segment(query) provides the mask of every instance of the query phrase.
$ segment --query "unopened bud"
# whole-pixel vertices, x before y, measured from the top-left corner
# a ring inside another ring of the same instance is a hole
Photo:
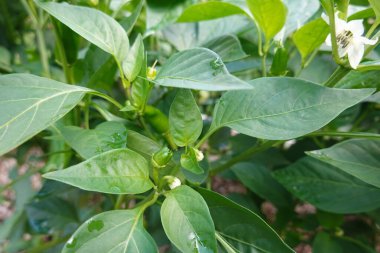
[[[161,168],[166,166],[170,161],[173,155],[173,153],[169,148],[165,146],[155,153],[153,154],[152,161],[153,166],[157,168]]]
[[[170,189],[173,189],[178,187],[181,186],[181,182],[177,177],[173,177],[172,179],[171,177],[171,182],[169,181],[168,185]]]
[[[204,154],[199,150],[194,148],[193,150],[194,150],[195,155],[198,162],[203,160],[204,158]]]

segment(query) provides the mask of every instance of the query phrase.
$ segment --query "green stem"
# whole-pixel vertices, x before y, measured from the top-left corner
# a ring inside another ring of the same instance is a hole
[[[51,77],[49,62],[47,50],[45,40],[43,33],[43,23],[35,10],[33,3],[34,2],[29,2],[29,3],[24,0],[22,0],[22,3],[28,14],[31,18],[33,25],[35,26],[38,48],[40,54],[40,58],[43,69],[43,75],[47,77]]]
[[[56,39],[56,43],[57,49],[62,66],[62,68],[63,68],[66,80],[67,83],[71,84],[75,83],[73,76],[72,70],[67,61],[66,51],[62,42],[61,37],[58,31],[59,27],[58,26],[57,21],[52,18],[53,28],[54,34]]]
[[[376,29],[380,24],[380,18],[378,18],[370,28],[367,33],[366,36],[367,38],[371,38],[370,37]]]
[[[219,129],[217,128],[213,128],[215,129],[210,128],[202,138],[198,142],[194,147],[194,148],[199,149],[202,144],[214,133],[217,132],[215,131]]]
[[[88,94],[92,94],[97,96],[103,98],[113,104],[117,107],[119,108],[117,109],[121,109],[124,107],[121,104],[111,97],[103,93],[93,90]]]
[[[227,241],[221,236],[220,235],[218,232],[215,232],[215,234],[216,238],[226,251],[228,253],[237,253],[237,251],[235,251]]]
[[[267,52],[264,52],[263,56],[262,57],[262,76],[265,77],[267,76],[266,65]]]
[[[122,194],[120,195],[118,195],[116,202],[114,206],[115,211],[117,209],[121,209],[122,203],[124,202],[126,195]]]
[[[84,125],[86,129],[90,129],[89,121],[90,117],[90,109],[91,99],[91,95],[89,95],[85,100],[85,105],[83,109],[84,111]]]
[[[326,82],[325,81],[324,86],[329,87],[335,87],[337,83],[351,71],[351,70],[342,66],[339,66]]]
[[[329,7],[326,11],[329,17],[330,27],[331,41],[332,47],[333,57],[336,63],[340,65],[342,64],[342,62],[339,56],[338,49],[336,34],[336,25],[335,21],[334,4],[334,0],[330,0],[330,9]]]
[[[248,149],[244,152],[234,157],[227,162],[213,169],[211,169],[210,174],[212,176],[225,170],[229,168],[235,164],[248,159],[254,154],[264,151],[274,146],[275,145],[282,143],[284,141],[267,141],[262,144],[263,145],[255,146],[254,146]]]
[[[153,134],[150,130],[146,123],[144,118],[143,116],[139,114],[138,116],[138,120],[141,126],[152,140],[156,140],[155,136]]]
[[[321,132],[317,132],[311,133],[305,136],[323,136],[338,137],[353,138],[357,138],[376,139],[380,139],[380,134],[375,134],[360,132],[337,132],[323,131],[319,131]]]
[[[135,208],[140,207],[141,207],[142,212],[148,207],[156,202],[157,199],[159,195],[156,190],[154,190],[143,200],[137,204]]]

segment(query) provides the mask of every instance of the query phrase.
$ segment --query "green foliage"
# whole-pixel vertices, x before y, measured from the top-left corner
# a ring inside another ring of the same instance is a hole
[[[358,0],[227,0],[223,1],[167,0],[98,1],[94,0],[35,1],[0,1],[0,42],[0,222],[0,252],[12,253],[23,252],[186,252],[193,253],[298,252],[300,248],[310,248],[315,252],[374,253],[377,246],[377,227],[380,220],[380,127],[379,8],[378,1]],[[338,9],[340,18],[349,20],[341,33],[341,20],[335,28],[332,19]],[[330,49],[323,43],[334,28],[338,31]],[[355,71],[350,64],[354,55],[360,63]],[[322,12],[329,16],[330,22],[324,22]],[[354,31],[363,29],[362,38]]]

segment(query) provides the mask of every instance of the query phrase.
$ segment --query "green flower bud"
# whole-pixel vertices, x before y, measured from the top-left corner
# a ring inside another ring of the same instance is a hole
[[[157,71],[155,67],[148,67],[147,73],[147,77],[149,80],[153,80],[155,79],[157,75]]]
[[[173,153],[169,148],[165,146],[155,153],[153,154],[152,161],[153,166],[157,168],[161,168],[166,166],[170,161],[173,155]]]

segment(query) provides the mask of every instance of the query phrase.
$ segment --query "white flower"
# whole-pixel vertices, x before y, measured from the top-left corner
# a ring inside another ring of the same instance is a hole
[[[363,36],[364,31],[364,27],[361,20],[355,20],[347,22],[343,20],[338,17],[338,13],[335,13],[335,26],[339,57],[343,57],[348,54],[349,63],[353,69],[356,69],[363,57],[365,48],[365,45],[372,45],[376,44],[377,40],[370,40]],[[326,44],[331,47],[331,33],[326,40]],[[322,14],[322,18],[329,24],[329,20],[328,15]]]
[[[177,187],[181,186],[181,182],[177,177],[173,177],[175,178],[172,178],[172,180],[169,184],[169,188],[172,189],[176,188]]]

